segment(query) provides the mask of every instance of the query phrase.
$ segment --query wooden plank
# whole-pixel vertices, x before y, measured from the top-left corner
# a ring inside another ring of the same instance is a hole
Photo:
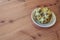
[[[45,2],[44,2],[41,0],[43,2],[40,2],[40,0],[27,0],[23,1],[19,0],[11,0],[7,3],[2,5],[0,5],[0,40],[60,40],[59,37],[60,39],[60,17],[59,13],[60,15],[58,8],[59,10],[58,6],[59,8],[59,4],[57,5],[51,6],[47,6],[53,11],[54,11],[55,14],[57,18],[57,21],[55,25],[51,28],[47,29],[41,28],[35,25],[32,24],[34,24],[31,19],[31,13],[34,9],[35,8],[40,5],[41,8],[46,2],[47,5],[47,1]],[[55,1],[49,0],[54,3],[56,0]],[[37,27],[39,28],[36,28]]]

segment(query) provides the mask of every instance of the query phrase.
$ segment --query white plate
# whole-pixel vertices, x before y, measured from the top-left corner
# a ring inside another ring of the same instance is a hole
[[[34,9],[31,15],[31,18],[34,23],[35,24],[40,27],[52,27],[56,22],[56,17],[53,11],[52,14],[52,18],[50,22],[46,24],[37,23],[33,18],[33,15],[36,9]]]

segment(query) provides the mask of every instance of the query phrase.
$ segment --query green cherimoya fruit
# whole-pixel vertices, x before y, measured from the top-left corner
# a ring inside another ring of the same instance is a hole
[[[35,9],[35,13],[34,14],[37,21],[44,24],[45,23],[51,22],[50,21],[52,17],[52,12],[49,8],[45,7],[42,8],[39,8]]]

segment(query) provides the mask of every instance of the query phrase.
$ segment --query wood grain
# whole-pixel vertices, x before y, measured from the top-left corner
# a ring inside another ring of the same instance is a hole
[[[51,27],[53,28],[41,28],[37,26],[33,25],[33,23],[31,19],[31,13],[35,7],[36,8],[38,6],[43,7],[44,4],[47,4],[48,6],[49,1],[45,1],[45,2],[41,0],[6,0],[8,1],[3,0],[4,1],[6,2],[2,2],[0,6],[0,40],[60,40],[59,37],[60,39],[60,15],[59,11],[60,13],[59,9],[60,7],[59,8],[60,4],[60,3],[59,1],[57,5],[49,6],[48,7],[53,11],[54,11],[55,14],[57,18],[56,24],[53,26]],[[52,1],[52,0],[49,2],[54,3],[55,3],[56,0]],[[0,0],[1,2],[2,0]],[[39,28],[36,28],[37,27]]]

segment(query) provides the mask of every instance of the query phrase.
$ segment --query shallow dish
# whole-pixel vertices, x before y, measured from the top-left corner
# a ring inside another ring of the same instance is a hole
[[[45,24],[42,24],[34,20],[33,17],[34,13],[36,9],[35,8],[32,12],[31,17],[32,20],[34,24],[35,24],[40,27],[52,27],[56,22],[56,17],[53,11],[52,13],[52,17],[50,22]]]

